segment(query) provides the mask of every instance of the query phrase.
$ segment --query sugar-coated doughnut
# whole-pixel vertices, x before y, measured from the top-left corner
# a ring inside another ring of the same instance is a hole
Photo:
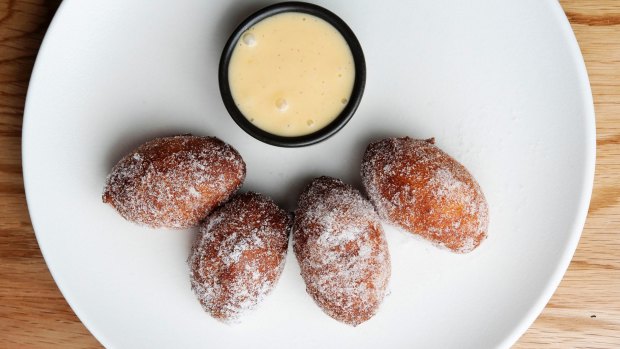
[[[115,165],[107,179],[103,195],[103,201],[110,204],[127,220],[150,227],[184,228],[198,225],[216,206],[225,200],[240,187],[245,178],[246,169],[244,161],[234,148],[215,137],[181,136],[158,138],[145,143],[123,158]]]
[[[267,296],[277,283],[283,269],[288,245],[288,238],[291,222],[290,215],[265,196],[251,192],[235,195],[227,202],[212,213],[203,223],[188,260],[191,270],[191,286],[203,308],[216,319],[226,322],[236,322],[242,314],[254,308]]]
[[[366,321],[376,313],[385,295],[391,272],[390,257],[385,237],[379,219],[370,202],[363,198],[360,192],[340,180],[328,177],[320,177],[312,181],[305,189],[299,198],[292,231],[293,239],[293,248],[301,269],[301,274],[306,284],[307,291],[323,311],[335,319],[354,326]]]
[[[407,137],[385,139],[369,144],[363,158],[361,173],[363,184],[380,217],[390,223],[458,253],[472,252],[486,237],[488,228],[488,208],[486,200],[477,182],[465,167],[434,145],[434,140],[418,140]]]

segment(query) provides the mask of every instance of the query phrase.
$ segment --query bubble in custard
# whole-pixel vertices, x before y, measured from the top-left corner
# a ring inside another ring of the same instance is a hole
[[[276,106],[279,111],[282,112],[286,111],[288,109],[289,105],[286,99],[282,98],[278,98],[275,103]]]
[[[243,36],[242,39],[243,43],[247,45],[248,47],[252,47],[256,45],[256,40],[255,36],[251,33],[250,32],[246,32]]]

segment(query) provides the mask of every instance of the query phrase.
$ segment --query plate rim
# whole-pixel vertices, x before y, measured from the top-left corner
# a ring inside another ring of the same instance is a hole
[[[574,220],[572,230],[569,235],[569,241],[565,247],[552,275],[536,301],[512,332],[501,342],[500,347],[509,347],[516,343],[531,326],[542,312],[562,281],[575,253],[585,226],[591,200],[594,182],[596,158],[596,124],[594,104],[587,68],[580,47],[570,23],[559,1],[547,1],[552,8],[552,12],[558,19],[562,27],[562,32],[570,49],[572,58],[576,63],[577,80],[581,80],[581,93],[586,110],[583,120],[587,129],[585,133],[587,138],[584,143],[586,144],[586,166],[582,167],[584,181],[581,190],[581,199],[579,203],[578,213]]]

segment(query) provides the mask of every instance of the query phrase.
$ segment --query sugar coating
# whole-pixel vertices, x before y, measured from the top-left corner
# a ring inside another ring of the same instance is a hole
[[[434,145],[434,139],[426,140],[418,140],[404,137],[384,139],[370,144],[364,155],[361,172],[363,184],[380,217],[392,224],[412,233],[417,234],[439,245],[458,253],[467,253],[476,248],[487,237],[488,223],[488,208],[486,200],[478,184],[465,167]]]
[[[385,295],[391,272],[390,258],[386,241],[379,219],[372,206],[357,190],[337,179],[326,177],[321,177],[312,181],[299,198],[293,226],[293,248],[301,268],[301,274],[306,284],[307,291],[324,311],[335,319],[355,326],[371,318],[377,311]]]
[[[184,228],[198,225],[203,218],[215,207],[225,200],[241,186],[245,177],[245,163],[237,151],[229,145],[213,137],[200,137],[187,135],[154,139],[140,146],[117,163],[107,178],[102,200],[110,204],[126,219],[141,225],[152,227]]]
[[[188,260],[191,270],[191,287],[204,309],[216,319],[229,323],[236,323],[244,313],[255,308],[273,289],[283,270],[288,244],[288,236],[291,220],[290,215],[265,196],[251,192],[233,196],[230,200],[211,214],[201,226],[199,235],[195,242]]]

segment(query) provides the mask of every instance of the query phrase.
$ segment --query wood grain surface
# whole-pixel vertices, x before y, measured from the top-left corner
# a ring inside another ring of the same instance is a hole
[[[578,248],[563,281],[541,315],[514,347],[519,348],[620,348],[620,0],[561,0],[562,4],[575,32],[586,62],[594,96],[597,128],[597,164],[593,196],[586,225]],[[101,346],[74,314],[58,290],[41,256],[30,222],[25,199],[21,170],[21,130],[24,102],[32,67],[44,33],[61,1],[25,0],[0,0],[0,303],[0,348],[89,348]]]

